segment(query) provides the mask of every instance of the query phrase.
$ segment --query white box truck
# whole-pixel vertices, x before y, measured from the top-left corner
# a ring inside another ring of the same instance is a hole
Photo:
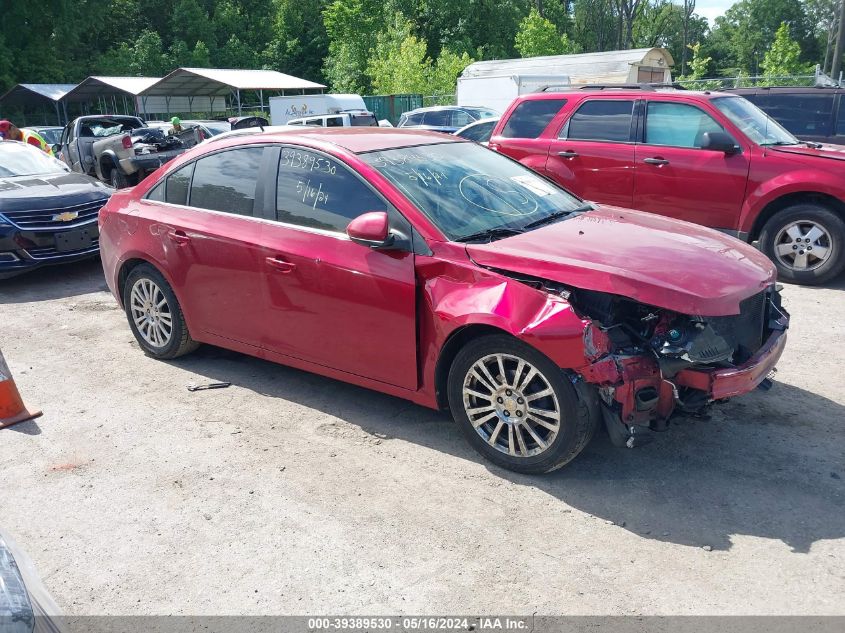
[[[288,120],[317,115],[334,114],[346,111],[366,111],[366,106],[361,96],[354,94],[316,94],[314,95],[302,95],[273,97],[269,98],[271,123],[275,126],[288,124]]]
[[[539,91],[545,88],[557,88],[564,89],[570,86],[569,77],[558,75],[511,75],[468,77],[459,77],[457,83],[457,106],[469,106],[486,107],[504,113],[512,101],[518,96]]]

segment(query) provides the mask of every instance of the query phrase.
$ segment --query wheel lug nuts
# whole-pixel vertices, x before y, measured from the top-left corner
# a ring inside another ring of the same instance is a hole
[[[796,245],[794,245],[792,246],[793,250],[797,250],[798,248],[798,246]]]
[[[503,403],[503,399],[502,397],[498,397],[497,400],[498,403],[501,404]]]
[[[805,252],[803,249],[799,251],[800,256],[801,255],[805,254]]]
[[[812,246],[807,246],[807,249],[805,250],[810,251],[812,250]]]
[[[519,404],[523,404],[524,403],[524,399],[520,397],[520,398],[517,399],[517,403]]]
[[[512,391],[510,390],[506,390],[506,394],[507,396],[511,396],[512,395]]]
[[[510,416],[510,412],[508,410],[504,410],[503,414],[504,414],[505,417],[509,417]]]
[[[522,417],[523,413],[521,411],[517,411],[516,414],[517,417]]]

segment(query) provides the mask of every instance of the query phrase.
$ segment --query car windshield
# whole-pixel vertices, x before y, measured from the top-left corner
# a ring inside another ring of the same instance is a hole
[[[488,232],[498,232],[498,236],[524,231],[528,227],[583,208],[580,200],[518,163],[474,143],[464,142],[429,145],[364,153],[361,158],[377,170],[408,197],[450,240],[459,241]]]
[[[231,125],[227,122],[222,122],[215,121],[211,122],[205,122],[199,123],[213,136],[226,132],[231,131]]]
[[[35,147],[12,141],[0,142],[0,177],[29,176],[62,173],[67,171],[63,164]]]
[[[720,97],[713,99],[712,103],[754,142],[760,145],[796,145],[802,143],[778,123],[749,101],[740,97]]]
[[[55,128],[48,128],[40,130],[36,130],[39,135],[49,144],[52,145],[58,143],[60,139],[63,129],[59,127]]]

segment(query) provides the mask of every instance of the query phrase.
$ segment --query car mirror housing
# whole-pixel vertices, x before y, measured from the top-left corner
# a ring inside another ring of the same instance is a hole
[[[384,248],[390,246],[394,240],[389,231],[389,225],[388,216],[385,211],[374,211],[367,212],[353,219],[347,226],[346,233],[351,240],[357,243],[374,248]]]
[[[714,151],[720,151],[728,155],[739,153],[740,149],[736,144],[733,138],[724,132],[715,131],[717,132],[705,132],[703,135],[702,149]]]

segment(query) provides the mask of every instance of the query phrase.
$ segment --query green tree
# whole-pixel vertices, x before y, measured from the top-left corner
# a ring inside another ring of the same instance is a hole
[[[364,93],[369,90],[369,79],[367,75],[367,68],[370,52],[377,44],[377,35],[384,27],[383,3],[376,0],[334,0],[323,10],[323,19],[329,40],[328,55],[325,61],[324,74],[334,90],[341,92]]]
[[[565,35],[559,34],[556,26],[549,20],[543,17],[536,8],[532,8],[527,16],[522,20],[515,38],[515,48],[522,57],[529,57],[564,54],[575,52],[575,48]]]
[[[465,52],[459,55],[447,49],[442,49],[436,61],[430,68],[426,94],[437,95],[455,94],[457,79],[463,70],[475,61]]]
[[[168,57],[165,53],[161,37],[157,33],[150,31],[145,31],[138,36],[134,44],[132,61],[130,67],[131,74],[142,76],[162,76],[171,69]]]
[[[372,51],[367,73],[376,94],[415,93],[427,93],[427,78],[432,61],[426,56],[427,48],[426,42],[411,34],[412,24],[400,13],[396,13],[386,30],[378,34],[375,46]]]
[[[774,77],[805,74],[812,72],[812,66],[800,61],[801,53],[801,46],[790,37],[788,25],[784,22],[777,31],[773,43],[765,55],[761,66],[764,70],[763,77]]]

